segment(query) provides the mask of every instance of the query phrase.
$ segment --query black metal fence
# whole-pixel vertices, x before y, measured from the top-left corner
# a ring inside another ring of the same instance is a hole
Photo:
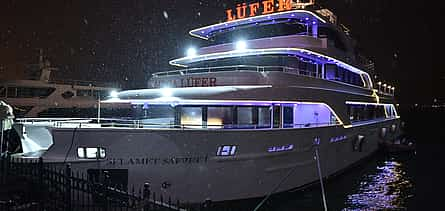
[[[137,189],[124,187],[110,184],[106,172],[101,175],[101,182],[94,181],[83,173],[73,172],[69,164],[64,166],[43,163],[42,159],[22,159],[12,158],[8,156],[0,159],[0,210],[9,210],[62,211],[81,211],[98,210],[103,211],[136,210],[148,211],[155,210],[165,211],[176,210],[191,210],[182,208],[186,204],[181,204],[178,200],[174,201],[169,197],[166,198],[151,191],[149,184],[144,184],[143,188]]]
[[[99,173],[99,178],[93,178],[86,173],[73,171],[69,164],[65,165],[44,163],[41,159],[25,159],[15,158],[8,156],[0,156],[0,211],[10,211],[14,210],[33,211],[137,211],[228,211],[253,210],[256,204],[234,203],[226,202],[214,203],[207,201],[199,204],[195,204],[184,202],[158,194],[150,190],[150,184],[144,184],[143,188],[135,189],[134,187],[128,188],[121,185],[113,185],[109,176],[106,171]],[[268,207],[261,210],[271,210]]]

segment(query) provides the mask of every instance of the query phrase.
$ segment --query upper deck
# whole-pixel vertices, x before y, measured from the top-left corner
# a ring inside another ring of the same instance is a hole
[[[255,27],[280,23],[290,23],[295,22],[310,26],[317,26],[321,24],[329,23],[314,12],[306,10],[291,10],[289,11],[281,12],[270,14],[255,16],[247,18],[235,20],[203,27],[196,29],[190,31],[189,34],[195,37],[207,40],[211,39],[217,35],[242,28],[251,28]]]

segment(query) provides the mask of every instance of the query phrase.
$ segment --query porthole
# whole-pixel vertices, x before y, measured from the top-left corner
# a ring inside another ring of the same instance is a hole
[[[70,91],[67,91],[61,94],[64,99],[68,99],[73,97],[74,95],[74,93]]]

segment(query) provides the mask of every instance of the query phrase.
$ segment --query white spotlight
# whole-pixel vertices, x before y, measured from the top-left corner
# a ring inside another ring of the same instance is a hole
[[[191,47],[189,49],[188,47],[187,53],[187,57],[195,57],[197,54],[197,50],[195,48]]]
[[[110,97],[113,98],[118,98],[118,92],[116,90],[112,90],[110,93]]]
[[[241,40],[239,42],[238,40],[235,44],[235,45],[236,50],[243,51],[241,50],[246,50],[247,48],[247,43],[245,41]]]
[[[172,97],[173,93],[171,88],[162,88],[161,91],[162,96],[165,97]]]

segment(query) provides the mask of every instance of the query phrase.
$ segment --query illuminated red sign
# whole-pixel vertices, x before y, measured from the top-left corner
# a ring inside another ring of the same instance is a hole
[[[247,4],[248,3],[237,4],[237,6],[235,10],[231,9],[226,10],[227,17],[227,21],[231,21],[239,19],[242,19],[259,15],[272,14],[270,13],[278,12],[287,11],[292,9],[292,0],[276,0],[276,4],[274,0],[264,0],[260,2],[251,3]]]

